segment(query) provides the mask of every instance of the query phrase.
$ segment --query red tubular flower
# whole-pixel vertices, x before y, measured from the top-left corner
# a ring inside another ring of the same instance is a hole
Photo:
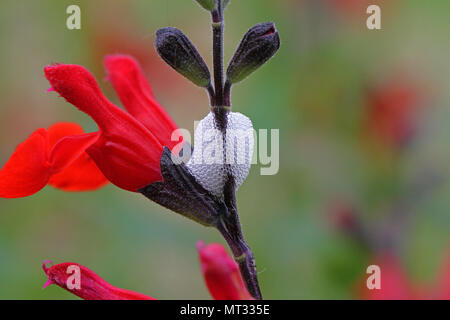
[[[92,271],[85,267],[76,263],[67,262],[55,265],[48,268],[46,265],[51,262],[47,260],[43,265],[43,269],[48,278],[47,282],[44,284],[44,288],[51,284],[55,284],[85,300],[155,300],[154,298],[135,292],[115,287],[108,283]],[[79,285],[77,288],[75,277],[79,276]]]
[[[53,89],[68,101],[93,118],[100,128],[99,137],[86,151],[107,178],[113,183],[121,188],[131,191],[136,191],[156,181],[162,180],[159,163],[164,146],[172,147],[182,141],[170,142],[171,135],[176,126],[173,121],[154,99],[150,88],[137,64],[131,57],[117,55],[106,58],[106,64],[110,78],[126,108],[130,114],[117,107],[105,98],[92,74],[83,67],[76,65],[54,65],[45,67],[45,74]]]
[[[202,271],[205,279],[206,284],[213,298],[217,300],[253,300],[246,287],[240,273],[239,268],[233,259],[230,258],[225,248],[219,244],[214,244],[206,245],[202,242],[198,242],[197,247],[198,248]]]
[[[85,152],[86,148],[92,145],[98,138],[98,133],[85,134],[79,125],[71,123],[58,123],[47,129],[38,129],[28,139],[18,146],[11,157],[0,171],[0,197],[9,198],[25,197],[36,193],[48,184],[60,189],[71,191],[81,191],[97,189],[105,184],[107,180]]]

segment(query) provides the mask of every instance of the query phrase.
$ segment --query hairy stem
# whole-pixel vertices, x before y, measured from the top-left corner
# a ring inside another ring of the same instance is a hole
[[[256,266],[254,256],[250,248],[245,241],[242,231],[236,204],[234,180],[231,178],[224,189],[225,202],[229,211],[229,215],[222,217],[217,228],[226,240],[240,269],[243,279],[250,294],[257,300],[261,300],[262,296],[258,282]]]
[[[218,0],[217,8],[211,12],[212,18],[213,40],[213,65],[214,71],[215,93],[215,106],[224,106],[223,87],[223,33],[224,29],[223,8],[222,0]]]
[[[224,189],[224,198],[228,211],[227,216],[221,216],[220,222],[218,223],[217,228],[226,240],[236,260],[239,265],[240,271],[250,294],[256,299],[261,300],[262,296],[259,286],[254,256],[251,250],[245,241],[241,228],[236,202],[235,191],[236,191],[234,178],[230,175]],[[212,12],[213,46],[214,87],[214,98],[213,111],[215,115],[215,120],[218,127],[223,133],[224,144],[226,144],[226,138],[227,116],[230,110],[231,103],[230,99],[231,89],[231,84],[227,81],[224,85],[224,64],[223,47],[224,43],[223,39],[224,29],[223,4],[223,0],[217,0],[217,7]],[[224,159],[226,158],[226,154],[224,154]],[[211,93],[212,88],[209,89]]]

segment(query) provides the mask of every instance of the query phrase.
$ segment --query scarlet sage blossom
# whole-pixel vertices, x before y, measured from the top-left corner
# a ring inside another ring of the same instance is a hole
[[[85,300],[154,300],[154,298],[135,292],[115,287],[104,280],[88,268],[76,263],[67,262],[47,267],[47,264],[51,261],[47,260],[43,262],[43,270],[47,277],[44,287],[54,284],[72,293]],[[206,245],[199,241],[198,247],[202,270],[207,286],[213,298],[217,300],[248,300],[253,299],[247,290],[240,274],[239,269],[235,262],[229,256],[224,247],[219,244],[214,244]],[[78,271],[79,281],[79,287],[75,286],[74,279]]]
[[[107,180],[126,190],[135,191],[154,182],[162,180],[159,164],[164,145],[172,149],[183,140],[171,141],[171,135],[177,128],[175,123],[154,98],[150,87],[136,61],[131,57],[123,55],[112,55],[105,59],[108,76],[128,113],[108,101],[101,91],[93,75],[82,66],[58,64],[45,67],[45,75],[52,86],[49,91],[55,91],[68,101],[93,118],[101,130],[86,135],[77,124],[58,124],[46,130],[39,129],[20,145],[0,172],[0,197],[9,198],[28,196],[38,191],[48,184],[67,191],[79,191],[95,189],[105,184]]]
[[[92,74],[83,67],[76,65],[54,65],[45,67],[45,74],[52,87],[56,91],[69,102],[93,118],[100,130],[98,140],[86,150],[96,163],[105,176],[113,183],[121,188],[131,191],[136,191],[156,181],[162,180],[159,164],[163,149],[167,145],[173,131],[177,128],[171,119],[154,100],[149,86],[145,82],[136,62],[128,56],[111,56],[106,59],[106,66],[110,74],[111,79],[125,107],[130,113],[124,111],[108,101],[101,91]],[[151,121],[150,114],[159,121]]]

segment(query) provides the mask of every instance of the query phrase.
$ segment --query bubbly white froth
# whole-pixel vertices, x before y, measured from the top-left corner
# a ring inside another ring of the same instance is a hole
[[[250,169],[253,152],[254,143],[253,128],[251,120],[247,117],[240,113],[230,112],[227,117],[227,126],[225,138],[225,144],[223,133],[217,128],[214,117],[214,115],[211,111],[204,119],[200,121],[195,131],[194,140],[194,151],[187,165],[193,175],[203,187],[219,198],[223,197],[223,189],[229,174],[234,177],[236,188],[239,188],[248,175]]]

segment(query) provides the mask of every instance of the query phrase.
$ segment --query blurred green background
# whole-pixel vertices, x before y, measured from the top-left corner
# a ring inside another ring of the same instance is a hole
[[[253,167],[250,176],[238,192],[238,203],[245,235],[255,254],[263,296],[268,299],[356,299],[355,286],[364,277],[373,253],[344,232],[335,218],[340,208],[352,207],[368,226],[369,232],[384,235],[383,230],[392,230],[396,249],[414,283],[431,282],[450,242],[449,124],[450,120],[450,18],[450,1],[397,0],[393,1],[337,0],[232,0],[226,11],[225,57],[228,61],[246,30],[258,22],[274,21],[282,39],[281,51],[267,65],[233,89],[233,109],[251,117],[255,128],[280,129],[280,170],[276,176],[260,176],[259,164]],[[0,7],[0,165],[5,163],[17,145],[39,127],[47,127],[58,121],[76,121],[89,131],[97,129],[94,122],[55,94],[45,93],[49,86],[43,75],[44,65],[58,62],[84,65],[94,73],[106,95],[115,103],[120,104],[110,85],[104,81],[103,56],[109,53],[126,53],[136,56],[143,66],[157,98],[182,128],[193,129],[193,121],[202,119],[208,111],[208,99],[204,92],[179,76],[157,57],[153,45],[156,29],[173,25],[183,30],[197,46],[207,62],[211,63],[210,17],[191,0],[39,0],[2,0]],[[201,274],[195,245],[197,240],[223,243],[218,233],[189,221],[139,196],[110,185],[93,193],[65,193],[49,187],[28,198],[0,201],[0,299],[70,299],[77,298],[53,285],[42,291],[45,276],[40,266],[46,258],[55,263],[73,261],[88,267],[116,286],[144,293],[160,299],[210,299]],[[382,30],[370,31],[366,28],[366,7],[374,2],[382,8]],[[78,3],[82,12],[82,29],[71,31],[66,28],[66,7]],[[379,123],[393,119],[405,125],[406,137],[391,132]],[[403,97],[390,99],[389,91],[397,86],[413,92],[410,104],[403,101]],[[384,93],[389,104],[405,106],[401,111],[384,113],[376,108]],[[389,229],[389,217],[399,213],[409,216]],[[439,182],[424,185],[420,182],[430,176]],[[410,192],[417,184],[419,191]]]

